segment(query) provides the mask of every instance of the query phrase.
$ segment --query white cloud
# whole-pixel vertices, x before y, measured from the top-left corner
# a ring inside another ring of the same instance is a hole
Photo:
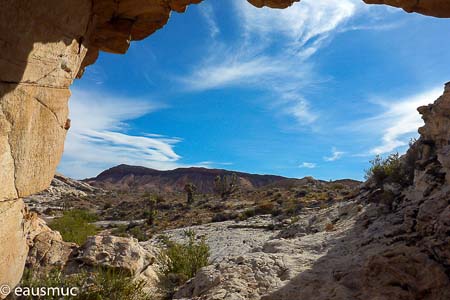
[[[181,139],[166,137],[161,135],[144,133],[140,135],[133,135],[127,134],[128,125],[126,121],[138,118],[161,108],[161,105],[147,100],[123,98],[96,92],[75,90],[70,100],[71,122],[72,127],[68,132],[63,159],[59,167],[59,172],[77,178],[83,178],[95,175],[107,168],[121,163],[144,166],[159,169],[172,169],[179,166],[178,161],[181,157],[174,151],[174,147]]]
[[[270,39],[281,35],[285,37],[287,43],[290,51],[296,52],[308,56],[315,52],[325,38],[333,32],[338,27],[355,14],[358,2],[349,0],[334,1],[324,0],[304,0],[300,3],[296,3],[287,9],[279,10],[275,10],[267,8],[256,9],[245,1],[235,1],[239,12],[242,17],[247,36],[251,34],[255,34]]]
[[[430,89],[419,94],[414,95],[397,100],[377,100],[376,102],[384,111],[374,117],[368,119],[361,122],[360,126],[373,132],[382,132],[380,144],[369,150],[369,155],[372,155],[388,153],[396,150],[400,147],[408,145],[409,139],[417,133],[417,129],[423,125],[423,121],[417,111],[417,107],[431,103],[439,97],[442,93],[442,87]]]
[[[199,10],[202,17],[203,17],[206,24],[209,30],[211,38],[215,38],[220,32],[220,30],[217,24],[213,7],[210,3],[204,2],[199,5]]]
[[[317,167],[317,164],[309,162],[304,162],[298,166],[300,167],[298,168],[305,168],[312,169]]]
[[[324,160],[330,162],[338,160],[346,153],[342,151],[338,151],[336,147],[333,147],[332,150],[331,156],[328,156],[324,157]]]
[[[323,0],[305,0],[286,9],[278,10],[265,8],[259,9],[254,7],[245,1],[232,1],[238,16],[239,27],[242,31],[241,38],[229,42],[214,40],[206,56],[193,66],[191,73],[181,77],[180,80],[188,90],[195,91],[232,87],[249,88],[266,91],[270,97],[270,103],[264,103],[278,112],[291,116],[301,124],[313,124],[319,117],[319,113],[312,108],[303,91],[316,85],[321,81],[316,74],[311,56],[330,39],[333,35],[337,33],[339,28],[356,13],[358,1],[352,0],[333,1]],[[211,12],[206,15],[211,16]]]

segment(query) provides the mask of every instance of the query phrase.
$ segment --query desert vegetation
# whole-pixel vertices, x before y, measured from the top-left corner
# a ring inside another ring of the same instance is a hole
[[[415,158],[411,159],[409,157],[414,155],[410,152],[402,157],[397,153],[391,154],[385,158],[379,155],[377,155],[374,159],[370,161],[371,167],[366,171],[365,178],[374,182],[377,186],[381,186],[386,183],[391,183],[398,184],[401,186],[407,186],[412,184]]]
[[[62,216],[54,220],[49,224],[52,229],[60,232],[62,236],[65,241],[72,242],[76,243],[80,245],[84,243],[88,236],[95,235],[98,231],[97,227],[91,223],[97,220],[97,216],[85,210],[79,209],[70,210],[64,211]]]
[[[165,246],[165,250],[161,253],[161,259],[163,267],[162,273],[162,285],[164,286],[165,292],[169,297],[173,294],[177,287],[182,285],[189,279],[193,278],[201,268],[209,264],[210,250],[209,246],[206,243],[204,238],[197,239],[195,231],[187,230],[183,233],[187,238],[186,243],[179,243],[171,240],[165,236],[161,237],[162,241]]]
[[[55,269],[45,273],[37,273],[32,270],[26,269],[20,285],[28,288],[55,287],[69,288],[74,287],[78,288],[77,296],[64,296],[64,299],[101,300],[151,300],[152,298],[145,290],[143,281],[133,279],[123,272],[113,269],[99,268],[91,272],[85,271],[71,275],[64,274],[62,271]],[[54,300],[62,299],[61,295],[55,294],[51,294],[38,299]],[[36,299],[36,297],[29,295],[25,295],[17,299],[24,300]]]

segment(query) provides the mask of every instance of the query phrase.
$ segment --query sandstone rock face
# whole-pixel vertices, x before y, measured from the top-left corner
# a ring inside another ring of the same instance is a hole
[[[15,286],[22,276],[23,268],[28,251],[28,247],[26,241],[26,234],[24,230],[24,226],[26,213],[22,199],[14,201],[6,201],[0,202],[0,271],[0,285],[5,284],[11,286]]]
[[[3,182],[0,192],[0,199],[11,199],[28,195],[47,188],[62,154],[68,113],[67,102],[70,95],[69,88],[87,51],[80,41],[81,37],[85,34],[90,16],[91,1],[48,1],[45,6],[39,1],[26,1],[4,0],[2,4],[0,19],[0,30],[2,37],[0,41],[0,67],[2,71],[0,75],[0,127],[0,158]]]

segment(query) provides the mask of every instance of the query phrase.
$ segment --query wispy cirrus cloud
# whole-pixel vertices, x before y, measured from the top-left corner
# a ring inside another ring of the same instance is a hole
[[[369,156],[388,153],[399,150],[402,147],[407,146],[410,139],[417,135],[417,129],[424,125],[420,115],[417,111],[417,107],[431,103],[439,97],[442,93],[442,87],[434,87],[422,92],[409,96],[398,99],[376,99],[371,101],[381,108],[381,112],[374,116],[358,122],[352,125],[355,130],[359,131],[375,133],[380,133],[378,145],[368,150],[365,155]]]
[[[89,91],[74,90],[70,102],[70,115],[72,119],[72,127],[68,133],[63,159],[58,170],[69,176],[80,178],[92,176],[109,167],[122,163],[145,166],[158,169],[171,169],[181,166],[178,162],[181,158],[174,150],[175,145],[181,141],[179,138],[169,137],[157,134],[143,133],[139,135],[128,133],[129,127],[127,121],[138,118],[162,108],[162,104],[142,99],[122,98],[104,93]]]
[[[220,30],[217,24],[216,18],[215,17],[215,13],[210,3],[202,3],[202,4],[199,8],[200,13],[209,29],[210,35],[213,39],[214,38],[220,33]]]
[[[215,40],[211,47],[207,56],[193,67],[191,73],[181,77],[180,80],[188,90],[197,92],[206,90],[233,87],[256,89],[266,91],[271,100],[266,104],[280,112],[290,116],[302,124],[312,124],[318,119],[320,114],[314,110],[302,91],[307,88],[319,84],[322,80],[315,71],[311,56],[337,33],[337,29],[344,25],[357,11],[356,1],[350,0],[335,1],[319,0],[305,0],[285,10],[276,10],[265,8],[257,9],[245,1],[232,1],[240,23],[236,25],[241,31],[241,37],[232,42]],[[205,10],[210,18],[213,14],[210,6]]]

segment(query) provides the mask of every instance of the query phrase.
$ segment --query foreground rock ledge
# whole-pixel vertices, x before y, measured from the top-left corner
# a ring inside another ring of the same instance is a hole
[[[115,53],[125,53],[132,40],[141,40],[165,25],[172,11],[183,12],[189,4],[198,3],[202,0],[123,0],[119,2],[112,0],[49,0],[45,1],[31,0],[3,0],[1,4],[0,17],[0,180],[0,201],[7,201],[0,203],[0,231],[2,241],[9,242],[0,244],[0,283],[17,283],[24,260],[23,252],[26,246],[23,240],[24,230],[17,225],[23,221],[22,202],[13,203],[8,201],[32,194],[47,188],[52,178],[63,151],[65,135],[70,126],[67,104],[70,94],[69,88],[74,79],[81,76],[86,66],[94,63],[100,50]],[[387,4],[402,8],[409,12],[417,12],[438,17],[450,17],[450,3],[446,0],[364,0],[368,3]],[[285,8],[298,0],[248,0],[257,7]]]

